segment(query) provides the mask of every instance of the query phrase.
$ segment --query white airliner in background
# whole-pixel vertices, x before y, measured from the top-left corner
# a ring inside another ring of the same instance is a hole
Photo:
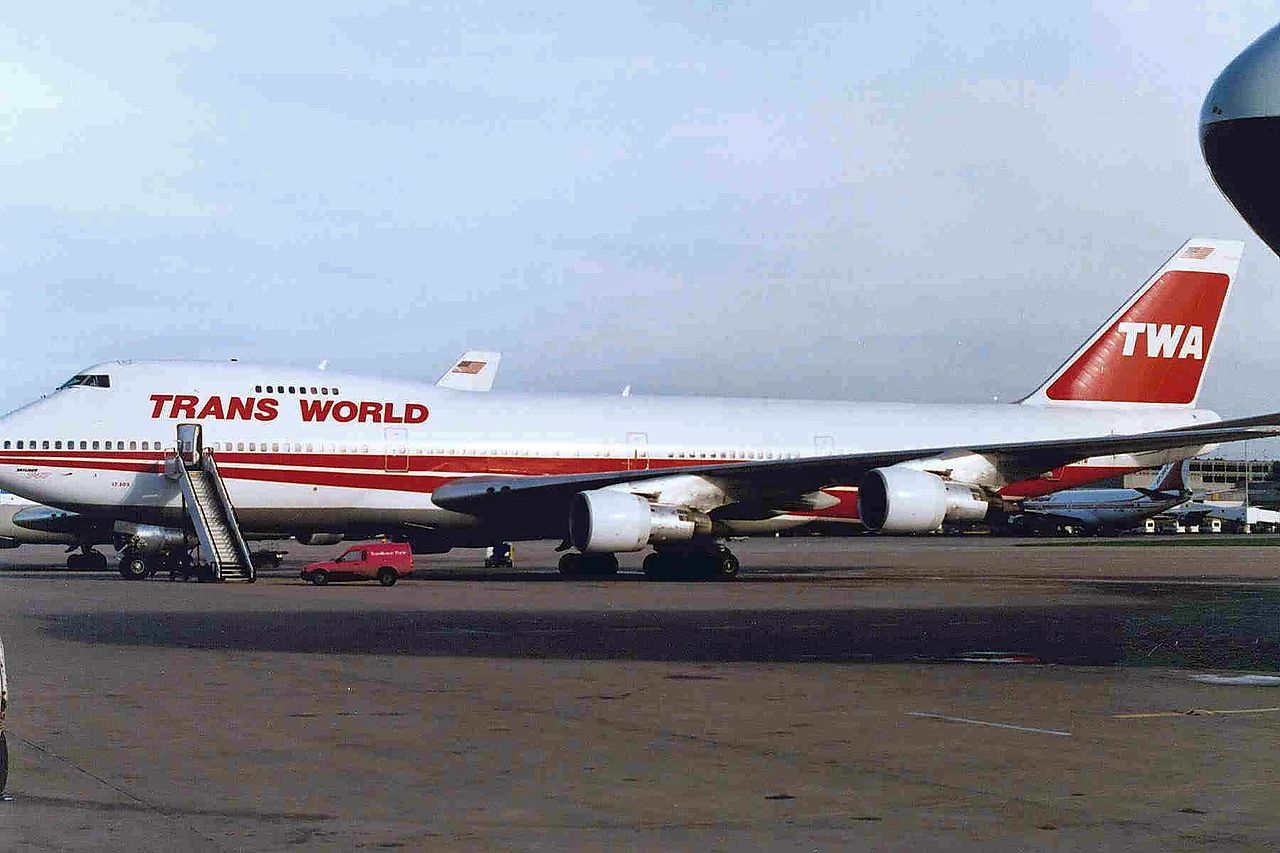
[[[1091,531],[1120,531],[1132,529],[1145,520],[1184,504],[1192,498],[1192,492],[1185,487],[1185,461],[1167,464],[1157,474],[1149,488],[1073,489],[1023,501],[1017,513],[1011,516],[1005,524],[1009,526],[1029,529],[1060,530],[1066,528]]]
[[[577,549],[561,560],[565,573],[616,572],[616,553],[655,548],[644,567],[653,576],[734,576],[739,563],[719,541],[727,535],[774,532],[846,503],[847,488],[857,486],[862,522],[872,530],[896,533],[927,532],[949,522],[978,520],[1009,497],[1025,497],[1199,454],[1217,443],[1277,434],[1278,414],[1227,422],[1195,405],[1243,246],[1236,242],[1195,238],[1185,244],[1037,390],[1018,404],[939,405],[738,399],[469,393],[419,383],[246,363],[119,361],[88,367],[53,393],[0,419],[0,487],[49,505],[111,520],[127,538],[121,572],[145,577],[148,542],[173,541],[142,528],[178,534],[200,518],[191,509],[217,490],[231,528],[297,535],[391,533],[423,553],[504,541],[553,538]],[[198,493],[183,480],[196,464],[214,471]]]

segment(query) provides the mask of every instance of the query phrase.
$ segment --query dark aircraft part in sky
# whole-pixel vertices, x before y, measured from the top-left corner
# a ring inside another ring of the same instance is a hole
[[[1258,117],[1219,122],[1202,127],[1201,144],[1206,163],[1219,188],[1249,225],[1276,253],[1280,256],[1280,117]]]
[[[1280,25],[1271,29],[1248,47],[1227,66],[1212,86],[1203,105],[1200,120],[1200,139],[1204,158],[1217,185],[1245,220],[1273,251],[1280,255],[1280,86]]]

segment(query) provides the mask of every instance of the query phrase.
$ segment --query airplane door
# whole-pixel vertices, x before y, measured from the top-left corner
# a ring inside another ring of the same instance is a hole
[[[385,460],[384,469],[389,472],[407,472],[409,468],[409,463],[407,441],[407,430],[403,428],[386,428],[385,433]]]
[[[649,458],[647,442],[647,433],[639,432],[629,432],[627,436],[627,470],[649,470]]]
[[[203,449],[202,444],[202,428],[200,424],[191,423],[177,424],[177,437],[178,453],[184,465],[189,468],[198,467]]]

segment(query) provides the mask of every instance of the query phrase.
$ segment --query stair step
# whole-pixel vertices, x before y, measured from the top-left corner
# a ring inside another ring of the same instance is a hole
[[[246,582],[253,579],[253,568],[243,560],[242,555],[245,545],[240,531],[232,521],[232,510],[226,503],[215,473],[198,468],[186,472],[188,507],[188,515],[192,523],[201,530],[200,534],[206,545],[206,557],[216,566],[219,579],[230,582]]]

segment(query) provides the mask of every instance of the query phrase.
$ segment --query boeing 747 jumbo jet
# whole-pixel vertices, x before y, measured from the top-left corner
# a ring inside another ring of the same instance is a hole
[[[1276,435],[1280,414],[1227,422],[1196,404],[1242,249],[1241,243],[1195,238],[1184,245],[1038,389],[1018,404],[942,405],[732,399],[470,393],[410,382],[244,363],[117,361],[86,368],[49,395],[0,419],[0,486],[38,502],[113,521],[125,577],[144,577],[191,546],[216,578],[253,580],[242,532],[278,531],[306,537],[390,533],[425,553],[511,540],[564,539],[564,573],[612,573],[617,553],[655,548],[643,566],[654,577],[733,577],[739,563],[720,541],[730,534],[772,533],[847,502],[848,487],[857,485],[862,522],[871,530],[896,533],[930,532],[946,522],[978,520],[1009,497],[1043,494],[1115,474],[1196,455],[1221,442]]]

